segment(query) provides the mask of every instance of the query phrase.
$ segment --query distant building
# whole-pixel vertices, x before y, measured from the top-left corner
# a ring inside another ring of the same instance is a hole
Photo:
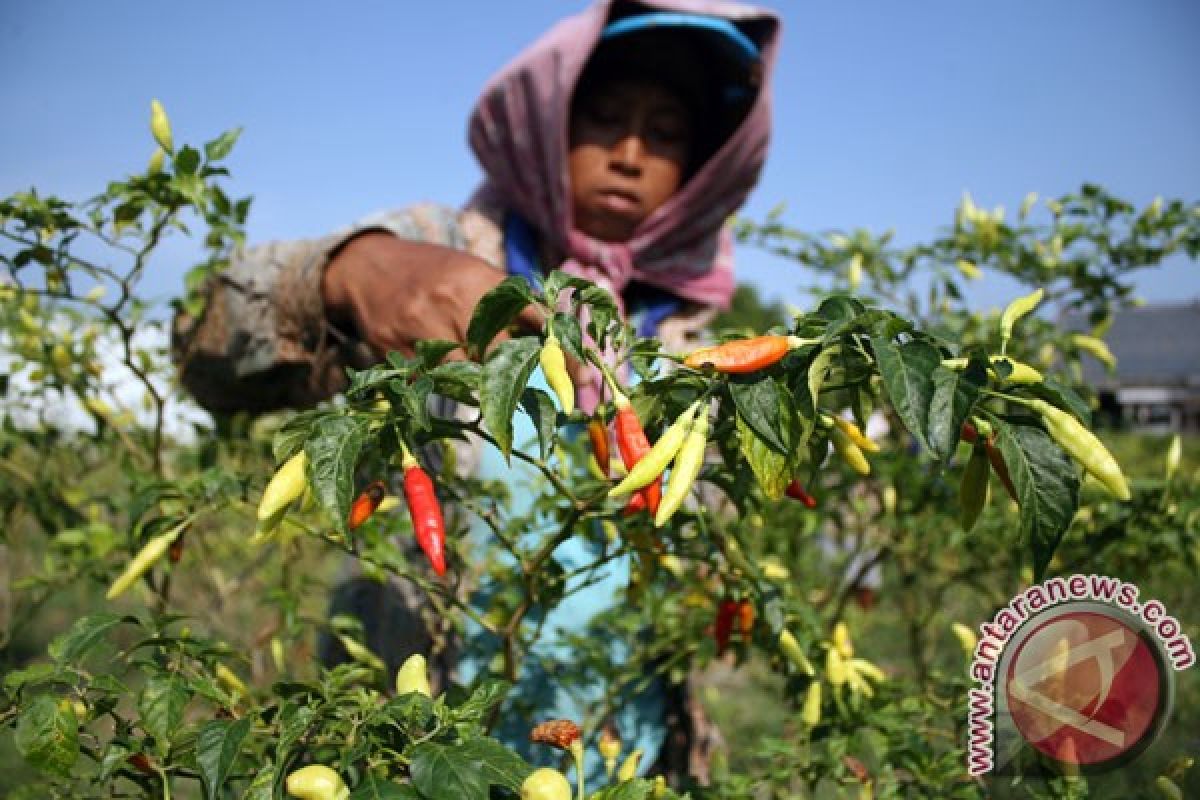
[[[1100,402],[1097,421],[1114,426],[1156,431],[1200,431],[1200,300],[1186,304],[1149,306],[1117,312],[1110,329],[1104,338],[1117,360],[1116,371],[1110,374],[1103,365],[1087,355],[1083,356],[1085,382],[1096,388]],[[1064,325],[1069,329],[1080,330],[1086,326],[1068,318]]]

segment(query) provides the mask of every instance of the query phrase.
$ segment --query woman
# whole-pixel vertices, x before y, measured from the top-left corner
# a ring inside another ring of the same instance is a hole
[[[217,412],[309,406],[345,388],[345,366],[366,367],[392,349],[408,354],[420,339],[462,340],[477,299],[510,273],[530,277],[557,267],[610,288],[642,335],[658,335],[668,349],[687,349],[714,312],[728,303],[734,290],[731,237],[723,222],[743,203],[765,160],[769,129],[769,78],[780,26],[772,13],[738,4],[697,0],[610,0],[561,22],[497,74],[485,89],[470,119],[470,142],[487,178],[462,212],[426,205],[376,216],[322,240],[265,245],[245,252],[211,285],[207,311],[201,320],[177,318],[174,341],[183,383],[205,407]],[[368,627],[368,643],[394,666],[413,646],[432,639],[407,609],[422,605],[411,586],[394,586],[389,593],[364,582],[350,582],[334,605],[356,611]],[[645,713],[660,720],[638,729],[637,740],[659,772],[704,774],[695,709],[677,702],[650,702]],[[580,374],[579,403],[587,411],[598,400],[598,377]],[[584,605],[596,612],[614,599],[595,586]],[[438,664],[443,681],[459,665],[446,650]],[[663,714],[675,721],[664,747]],[[572,717],[566,700],[554,710]],[[531,311],[525,323],[541,327]]]

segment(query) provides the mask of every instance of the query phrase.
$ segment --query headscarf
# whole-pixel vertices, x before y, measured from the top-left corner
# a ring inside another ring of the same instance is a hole
[[[776,54],[779,22],[773,12],[741,4],[708,0],[605,0],[559,23],[497,73],[486,86],[469,121],[469,141],[487,177],[471,204],[494,203],[516,211],[568,258],[559,268],[602,285],[618,296],[631,281],[639,281],[702,304],[727,307],[734,291],[731,235],[723,223],[743,203],[758,178],[766,156],[770,126],[770,78]],[[596,240],[574,228],[567,170],[568,120],[573,90],[614,9],[631,6],[649,11],[677,11],[721,17],[749,29],[761,49],[762,77],[756,99],[738,128],[665,204],[642,222],[628,242],[615,243]]]

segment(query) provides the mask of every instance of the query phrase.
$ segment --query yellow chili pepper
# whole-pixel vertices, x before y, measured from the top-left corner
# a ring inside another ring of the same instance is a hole
[[[304,451],[300,450],[279,468],[266,487],[257,511],[258,521],[267,521],[303,494],[307,484],[306,474],[307,458]]]
[[[215,669],[215,674],[219,682],[225,686],[231,693],[244,695],[248,693],[248,688],[235,673],[223,664],[218,664]]]
[[[1038,398],[1017,401],[1039,412],[1051,437],[1072,457],[1101,482],[1115,497],[1126,502],[1132,497],[1123,474],[1117,462],[1096,436],[1079,422],[1074,416]]]
[[[173,151],[173,141],[170,123],[164,108],[157,99],[153,99],[151,105],[151,131],[154,138],[163,150],[169,153]]]
[[[425,658],[419,654],[414,654],[407,659],[398,670],[395,681],[396,692],[399,697],[412,692],[421,694],[427,697],[432,697],[431,689],[427,674]]]
[[[956,622],[951,625],[952,632],[958,640],[968,659],[972,658],[977,642],[977,637],[973,630],[967,626],[960,623]]]
[[[832,423],[849,437],[862,451],[875,453],[880,451],[878,444],[864,434],[862,430],[853,422],[837,416],[831,416]]]
[[[855,471],[864,477],[870,473],[870,465],[860,447],[850,439],[848,435],[838,427],[834,426],[830,431],[830,439],[835,449],[845,462]]]
[[[1111,373],[1116,367],[1116,358],[1103,340],[1096,337],[1083,334],[1072,334],[1071,339],[1072,343],[1080,350],[1089,354],[1105,365]]]
[[[968,280],[975,280],[980,278],[982,273],[978,266],[970,261],[963,259],[958,259],[956,265],[961,274]]]
[[[622,764],[617,773],[617,780],[621,783],[629,781],[636,777],[639,762],[643,752],[640,748],[633,750]]]
[[[854,649],[850,638],[848,629],[844,622],[838,622],[835,626],[832,633],[832,644],[843,658],[848,659],[852,657],[854,653]]]
[[[815,670],[794,636],[789,630],[785,629],[779,635],[779,643],[781,651],[788,660],[803,673],[810,676],[815,675]]]
[[[830,647],[827,652],[826,667],[826,671],[828,679],[831,685],[835,687],[839,687],[846,683],[848,676],[847,664],[836,647]]]
[[[1167,451],[1164,464],[1165,468],[1164,480],[1169,483],[1180,466],[1182,455],[1182,442],[1179,434],[1175,434],[1171,441]]]
[[[700,403],[697,401],[687,408],[641,459],[636,462],[622,481],[609,491],[609,497],[615,497],[630,493],[648,485],[659,477],[683,444]]]
[[[350,794],[339,774],[329,767],[321,765],[310,765],[288,774],[285,784],[288,793],[299,800],[345,800]]]
[[[1025,385],[1041,383],[1044,379],[1041,373],[1034,367],[1006,356],[995,355],[990,357],[991,364],[1007,363],[1010,368],[1010,374],[1003,380],[1008,383]],[[952,358],[941,361],[942,366],[956,370],[964,369],[968,363],[968,358]],[[994,376],[998,374],[994,367],[990,370]]]
[[[160,173],[164,165],[165,152],[161,147],[157,147],[148,162],[147,172],[152,175]]]
[[[1044,296],[1044,290],[1040,288],[1030,294],[1017,298],[1008,305],[1001,316],[1001,336],[1003,341],[1007,342],[1011,337],[1013,326],[1018,320],[1032,311],[1040,303]]]
[[[600,734],[598,745],[598,749],[605,765],[606,775],[611,779],[616,767],[616,760],[619,756],[621,751],[621,743],[620,739],[613,735],[609,730],[605,729]]]
[[[674,462],[667,488],[662,497],[654,521],[655,527],[662,527],[681,506],[703,465],[709,427],[708,412],[704,409],[692,424]]]
[[[571,414],[575,407],[575,389],[566,366],[565,356],[559,341],[552,331],[548,330],[546,339],[540,354],[540,361],[541,367],[548,383],[558,398],[561,407],[564,413]]]
[[[821,716],[821,704],[822,694],[820,681],[814,680],[809,686],[807,690],[801,716],[802,722],[810,729],[814,728],[820,722]]]
[[[168,531],[150,540],[135,556],[130,562],[122,574],[113,582],[106,595],[107,599],[112,600],[124,592],[146,573],[153,565],[157,561],[165,555],[173,542],[183,533],[190,523],[188,519]]]

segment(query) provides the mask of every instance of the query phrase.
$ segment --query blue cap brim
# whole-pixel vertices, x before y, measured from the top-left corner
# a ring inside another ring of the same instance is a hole
[[[686,29],[704,33],[715,34],[715,38],[722,43],[731,54],[745,66],[756,64],[760,59],[759,48],[750,38],[727,19],[691,13],[677,12],[649,12],[619,19],[606,26],[601,33],[601,41],[606,41],[626,34],[653,29]]]

